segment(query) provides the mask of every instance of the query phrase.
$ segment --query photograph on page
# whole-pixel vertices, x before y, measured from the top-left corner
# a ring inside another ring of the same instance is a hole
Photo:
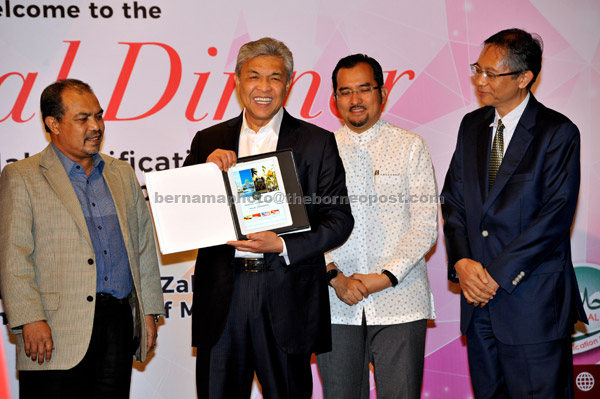
[[[286,193],[279,164],[278,158],[275,156],[266,158],[240,163],[228,170],[229,181],[234,199],[236,212],[241,232],[244,235],[258,232],[275,230],[275,229],[292,225],[292,218],[286,198]]]

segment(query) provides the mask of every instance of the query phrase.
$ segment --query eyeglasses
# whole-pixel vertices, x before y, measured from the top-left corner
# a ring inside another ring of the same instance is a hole
[[[345,88],[335,93],[336,98],[342,98],[347,99],[351,97],[353,93],[358,93],[356,94],[360,96],[364,95],[367,95],[373,92],[373,91],[381,88],[381,86],[375,86],[377,87],[369,86],[361,86],[356,90],[348,89],[350,88]]]
[[[505,73],[498,74],[482,70],[480,66],[476,64],[470,64],[470,70],[472,78],[477,78],[481,75],[483,75],[484,79],[489,82],[493,81],[498,77],[514,75],[520,74],[525,71],[522,70]]]

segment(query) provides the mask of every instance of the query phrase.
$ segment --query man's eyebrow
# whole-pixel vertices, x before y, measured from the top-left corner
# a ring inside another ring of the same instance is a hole
[[[497,70],[495,68],[491,67],[485,68],[481,66],[478,62],[475,63],[471,65],[473,65],[478,67],[483,70],[489,70],[493,72],[497,72]]]
[[[373,85],[371,83],[367,82],[365,83],[360,84],[356,87],[372,87]],[[347,86],[340,86],[339,85],[338,90],[351,89],[352,89],[351,87]]]
[[[96,115],[105,113],[103,109],[100,109],[100,110],[94,113],[88,112],[84,112],[82,111],[76,114],[75,116],[77,117],[86,116],[88,117],[92,115],[92,114]]]

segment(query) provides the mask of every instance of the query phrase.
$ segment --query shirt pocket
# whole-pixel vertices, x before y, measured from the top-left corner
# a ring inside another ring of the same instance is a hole
[[[377,203],[382,211],[388,211],[388,212],[400,209],[399,205],[406,201],[406,177],[402,175],[380,175],[374,175],[374,184],[377,197]]]

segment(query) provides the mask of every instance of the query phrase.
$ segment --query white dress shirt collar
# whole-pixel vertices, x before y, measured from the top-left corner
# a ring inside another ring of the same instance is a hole
[[[368,142],[377,137],[380,131],[382,126],[385,122],[380,118],[372,127],[365,131],[361,133],[357,133],[352,130],[345,124],[344,129],[347,135],[354,143],[359,144],[364,144]]]
[[[276,150],[277,143],[283,116],[283,108],[281,108],[270,121],[256,132],[252,129],[249,126],[246,119],[246,110],[243,111],[243,121],[240,134],[238,156],[241,157],[259,154]]]
[[[495,116],[494,123],[489,126],[497,127],[497,122],[500,118],[505,127],[505,129],[514,130],[524,111],[529,101],[530,97],[530,93],[528,93],[524,100],[514,109],[507,114],[501,118],[496,108],[495,112]]]
[[[530,97],[530,93],[528,93],[525,99],[514,109],[503,117],[500,116],[497,110],[495,110],[495,115],[494,122],[490,124],[490,127],[493,127],[494,132],[494,136],[495,136],[498,124],[498,120],[501,119],[504,126],[503,134],[504,138],[504,149],[503,153],[505,154],[508,147],[513,136],[519,121],[529,101]],[[491,147],[493,140],[493,136],[490,143]]]
[[[243,121],[241,131],[241,133],[249,132],[253,133],[258,134],[271,131],[278,136],[280,129],[283,116],[283,106],[273,117],[270,121],[257,132],[250,128],[247,122],[246,115],[246,109],[243,110]]]

